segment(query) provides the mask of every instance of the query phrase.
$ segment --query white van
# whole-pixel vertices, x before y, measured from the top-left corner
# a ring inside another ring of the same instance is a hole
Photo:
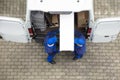
[[[31,39],[35,39],[38,42],[44,39],[45,36],[47,31],[48,31],[51,29],[59,28],[60,30],[60,51],[73,51],[74,49],[74,30],[75,28],[81,31],[85,36],[85,37],[93,42],[99,43],[100,42],[108,42],[112,41],[116,39],[118,34],[119,34],[120,28],[120,18],[109,18],[99,19],[95,21],[94,20],[94,15],[93,0],[51,0],[27,0],[26,20],[26,21],[21,20],[21,19],[6,17],[0,17],[0,34],[1,38],[7,41],[20,42],[24,43],[31,42]]]

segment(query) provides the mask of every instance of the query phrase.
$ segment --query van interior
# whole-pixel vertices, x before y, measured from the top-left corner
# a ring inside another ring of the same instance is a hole
[[[45,36],[47,32],[54,29],[59,28],[60,21],[59,20],[60,15],[58,14],[52,14],[40,11],[31,11],[31,17],[30,15],[31,21],[31,23],[34,34],[34,37],[33,38],[38,42],[44,39]],[[89,11],[85,11],[81,12],[76,12],[74,18],[75,18],[74,20],[75,26],[74,24],[75,28],[76,29],[83,33],[86,38],[87,38],[87,31],[88,27],[89,23],[88,25],[89,19]]]

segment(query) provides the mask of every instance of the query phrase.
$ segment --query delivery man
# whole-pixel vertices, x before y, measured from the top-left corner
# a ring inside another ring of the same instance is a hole
[[[44,44],[45,48],[45,52],[48,54],[47,61],[52,64],[55,64],[56,63],[53,59],[58,52],[59,54],[59,49],[56,48],[57,42],[58,42],[58,38],[55,36],[59,33],[59,29],[55,29],[57,30],[53,30],[49,32],[48,32],[45,38]],[[86,51],[86,40],[83,34],[76,30],[75,29],[75,33],[74,46],[74,55],[73,60],[77,60],[83,57],[83,56]]]
[[[75,29],[75,33],[74,37],[75,35],[74,42],[74,55],[73,60],[77,60],[82,58],[86,51],[86,40],[83,34],[76,30]]]
[[[56,63],[53,59],[58,52],[59,54],[59,50],[55,47],[57,46],[58,39],[56,35],[59,33],[59,29],[55,29],[57,30],[53,30],[47,33],[47,34],[44,41],[45,51],[48,55],[47,60],[49,63],[54,64]]]

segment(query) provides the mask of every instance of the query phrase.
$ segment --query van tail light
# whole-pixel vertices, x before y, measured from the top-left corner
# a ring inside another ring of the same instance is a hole
[[[34,33],[33,34],[33,29],[31,28],[28,29],[30,36],[31,37],[33,37]]]
[[[87,36],[90,37],[90,36],[92,29],[93,28],[88,28],[87,32]]]

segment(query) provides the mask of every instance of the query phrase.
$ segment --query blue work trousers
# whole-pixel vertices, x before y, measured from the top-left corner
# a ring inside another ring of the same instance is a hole
[[[50,62],[54,61],[53,60],[53,59],[57,53],[50,54],[48,53],[47,61]]]
[[[74,53],[75,57],[79,59],[82,58],[86,51],[86,48],[84,44],[83,47],[78,47],[80,46],[75,45],[75,49]]]

